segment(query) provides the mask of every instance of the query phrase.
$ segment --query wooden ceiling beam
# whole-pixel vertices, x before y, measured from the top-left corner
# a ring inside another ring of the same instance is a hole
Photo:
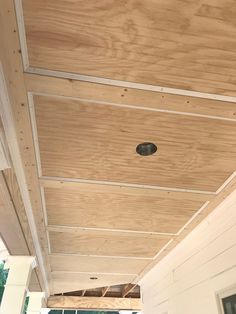
[[[124,286],[122,290],[122,298],[125,298],[131,291],[132,293],[132,290],[138,285],[134,284],[128,284]]]
[[[108,285],[107,287],[103,287],[102,289],[102,293],[101,297],[105,297],[105,296],[108,291],[110,287]]]
[[[38,267],[42,276],[41,285],[48,295],[49,293],[48,279],[50,267],[47,263],[44,252],[48,253],[47,233],[45,232],[45,228],[42,204],[40,191],[38,183],[38,175],[36,163],[36,159],[34,155],[34,146],[31,129],[31,123],[29,117],[29,112],[27,92],[24,81],[22,62],[22,50],[20,45],[16,18],[14,1],[0,0],[0,36],[1,40],[0,51],[0,75],[1,79],[0,94],[1,118],[5,133],[10,155],[16,178],[19,183],[19,191],[24,205],[27,218],[29,223],[29,227],[32,238],[32,243],[37,257]],[[28,239],[28,235],[24,234],[25,238]]]
[[[79,309],[100,310],[127,310],[140,311],[142,307],[140,299],[124,298],[92,297],[88,297],[66,296],[53,296],[48,298],[47,307],[55,309],[74,309],[81,310]]]

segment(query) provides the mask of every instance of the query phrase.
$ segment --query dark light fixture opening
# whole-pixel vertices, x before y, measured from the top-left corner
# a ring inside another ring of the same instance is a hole
[[[157,150],[157,146],[153,143],[149,142],[145,142],[143,143],[139,143],[141,144],[137,145],[136,150],[137,153],[142,156],[148,156],[154,154]]]

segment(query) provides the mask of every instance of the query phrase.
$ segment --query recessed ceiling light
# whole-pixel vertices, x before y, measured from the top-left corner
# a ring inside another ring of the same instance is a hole
[[[90,277],[90,280],[97,280],[99,278],[95,277]]]
[[[157,146],[154,144],[149,142],[145,142],[140,144],[136,147],[136,152],[140,155],[144,156],[148,156],[154,154],[157,150]]]

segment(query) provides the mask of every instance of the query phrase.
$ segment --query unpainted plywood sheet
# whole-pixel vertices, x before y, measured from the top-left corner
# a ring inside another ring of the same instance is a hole
[[[168,236],[144,234],[122,233],[124,234],[114,232],[110,233],[102,231],[90,230],[80,230],[76,231],[69,229],[62,232],[63,228],[58,228],[58,231],[50,231],[49,235],[51,246],[51,253],[58,253],[86,255],[106,256],[135,257],[153,258],[158,251],[164,247],[172,237]]]
[[[45,188],[44,191],[49,225],[55,225],[79,227],[127,230],[150,232],[169,233],[177,233],[182,226],[201,208],[209,196],[202,194],[184,193],[180,192],[154,191],[151,196],[145,189],[139,189],[127,188],[123,189],[118,186],[112,187],[113,193],[104,185],[99,188],[91,189],[85,184],[78,184],[77,188],[70,188],[70,184],[63,183],[62,188]]]
[[[234,83],[236,78],[236,71],[234,66],[236,57],[236,40],[234,34],[236,30],[235,21],[236,4],[234,0],[222,1],[194,1],[174,0],[160,1],[148,0],[144,1],[136,0],[121,1],[111,0],[90,1],[74,0],[69,2],[64,0],[51,1],[37,0],[39,1],[23,0],[24,19],[29,58],[29,62],[32,67],[70,72],[128,81],[206,92],[224,94],[236,94],[236,88]]]
[[[155,185],[170,188],[191,189],[215,192],[236,169],[236,148],[235,144],[236,132],[236,123],[232,121],[227,121],[177,114],[161,112],[153,112],[131,108],[123,108],[110,105],[92,103],[51,96],[35,96],[34,99],[42,170],[43,176],[50,176],[96,180],[144,185]],[[156,154],[146,157],[136,154],[136,146],[143,142],[152,142],[159,147]]]
[[[143,269],[151,260],[146,259],[120,258],[105,257],[83,256],[53,254],[49,256],[50,260],[50,263],[52,271],[74,272],[101,273],[126,274],[139,274]]]

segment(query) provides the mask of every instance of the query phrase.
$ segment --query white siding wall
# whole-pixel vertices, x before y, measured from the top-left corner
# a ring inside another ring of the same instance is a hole
[[[219,313],[216,298],[216,293],[229,287],[236,284],[236,190],[211,214],[194,230],[167,256],[146,275],[141,282],[144,306],[144,314],[212,314]]]

